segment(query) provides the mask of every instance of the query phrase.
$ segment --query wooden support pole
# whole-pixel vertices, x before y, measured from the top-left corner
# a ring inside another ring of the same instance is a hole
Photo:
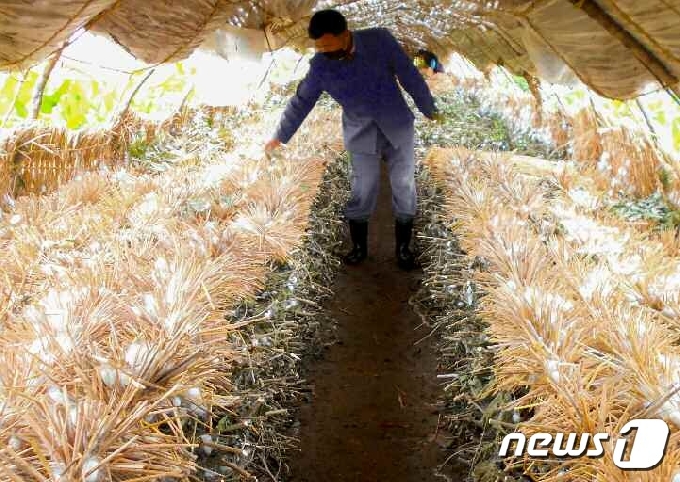
[[[633,54],[663,86],[667,86],[677,93],[680,92],[680,81],[654,53],[648,49],[632,35],[618,24],[615,20],[599,7],[599,5],[593,0],[568,0],[573,4],[580,9],[629,49]]]
[[[609,124],[606,119],[600,112],[597,107],[593,98],[593,92],[588,88],[587,92],[590,108],[591,108],[597,122],[598,126],[608,126]]]
[[[183,96],[178,111],[180,112],[184,111],[188,104],[188,101],[191,96],[195,93],[195,86],[196,85],[192,84],[186,89],[186,93]]]
[[[30,119],[35,120],[39,117],[44,91],[49,80],[49,78],[54,68],[61,57],[64,47],[62,47],[53,53],[49,59],[45,67],[34,88],[31,104],[31,108]]]
[[[140,81],[133,90],[128,97],[125,102],[119,110],[116,116],[115,125],[117,125],[124,121],[124,119],[131,105],[134,98],[143,85],[151,76],[155,71],[155,69],[151,69]]]
[[[543,104],[543,99],[540,90],[540,81],[535,77],[528,72],[524,70],[523,75],[524,79],[527,81],[530,91],[534,98],[536,102],[536,108],[537,122],[539,126],[543,125],[543,114],[542,110]]]
[[[650,132],[653,139],[658,143],[658,135],[650,118],[644,106],[639,97],[635,99],[636,105],[641,113],[646,124]]]
[[[669,88],[667,88],[666,91],[673,101],[675,101],[679,106],[680,104],[680,96],[675,92]]]
[[[670,158],[669,154],[663,149],[660,137],[642,101],[641,101],[639,97],[634,100],[639,109],[650,132],[650,142],[653,147],[665,166],[673,165],[673,162]]]

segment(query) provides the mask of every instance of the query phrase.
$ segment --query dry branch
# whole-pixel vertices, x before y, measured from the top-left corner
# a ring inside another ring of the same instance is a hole
[[[33,95],[32,97],[30,119],[38,119],[41,107],[43,95],[44,91],[49,80],[49,78],[54,68],[59,60],[64,49],[64,46],[52,54],[48,61],[35,86]]]

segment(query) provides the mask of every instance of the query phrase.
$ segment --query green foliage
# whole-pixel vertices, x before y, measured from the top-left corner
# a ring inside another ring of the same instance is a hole
[[[0,90],[0,108],[3,118],[10,112],[10,118],[12,115],[19,121],[28,118],[31,106],[32,92],[38,77],[37,73],[29,71],[26,75],[23,81],[19,78],[13,75],[7,76]]]
[[[622,101],[613,99],[611,103],[613,114],[616,117],[621,118],[625,117],[629,118],[634,119],[636,118],[630,106],[629,102]]]
[[[227,145],[233,146],[234,142],[234,137],[231,128],[224,126],[219,126],[216,132],[217,138],[223,141]]]
[[[88,114],[91,108],[89,97],[85,91],[82,84],[77,82],[70,82],[70,88],[63,96],[60,100],[61,113],[67,127],[73,129],[77,129],[85,125],[88,119]]]
[[[182,94],[187,88],[186,78],[172,75],[162,82],[152,84],[145,89],[143,95],[137,95],[133,100],[132,107],[135,111],[148,114],[152,113],[161,101],[169,97],[173,94],[177,95]],[[178,72],[185,72],[182,67]],[[139,80],[135,79],[135,85]]]
[[[147,141],[143,137],[138,137],[131,142],[128,147],[128,153],[131,158],[135,159],[140,160],[145,158],[149,149],[149,145]]]
[[[523,77],[515,75],[513,77],[516,84],[521,90],[525,92],[529,92],[530,90],[529,84],[527,80]]]
[[[21,86],[15,107],[17,114],[23,119],[28,117],[31,107],[31,103],[33,95],[33,90],[38,78],[38,74],[36,72],[30,71],[27,75],[25,80]]]
[[[91,74],[66,62],[63,66],[59,66],[53,71],[50,79],[44,90],[40,110],[40,119],[50,124],[75,129],[102,124],[112,120],[120,104],[144,76],[147,72],[140,72],[130,76],[123,73],[102,79],[96,78]],[[195,69],[186,69],[180,62],[168,69],[162,70],[162,74],[155,73],[143,86],[133,100],[132,110],[146,114],[153,114],[159,111],[170,113],[175,110],[181,101],[181,95],[186,92],[190,83],[190,76],[195,73]],[[32,101],[37,82],[44,67],[40,65],[28,71],[24,80],[18,75],[0,75],[0,119],[7,119],[7,125],[2,127],[10,127],[27,119],[30,114]]]
[[[651,117],[658,123],[662,125],[667,125],[667,118],[663,103],[660,99],[647,104],[645,107],[651,113]]]
[[[14,96],[16,88],[19,82],[20,81],[13,76],[8,76],[0,89],[0,99],[9,99],[11,100]],[[6,107],[4,110],[7,111]]]
[[[650,221],[658,223],[659,227],[668,228],[674,228],[680,225],[680,211],[674,208],[668,204],[662,193],[656,192],[646,198],[638,199],[629,199],[623,200],[612,206],[612,211],[623,218],[629,221]]]
[[[66,80],[52,93],[44,93],[41,105],[41,114],[51,114],[69,88],[71,81]]]
[[[585,100],[586,96],[586,90],[575,89],[563,96],[563,100],[570,105],[577,104],[581,104]]]
[[[677,151],[680,151],[680,117],[677,117],[673,120],[671,129],[674,149]]]
[[[666,228],[671,229],[675,229],[680,226],[680,210],[672,210],[664,220],[662,224]]]
[[[239,419],[233,416],[225,415],[218,422],[216,426],[217,433],[225,435],[228,434],[237,433],[243,429],[243,422],[239,421]],[[253,415],[257,415],[257,413],[253,413]]]

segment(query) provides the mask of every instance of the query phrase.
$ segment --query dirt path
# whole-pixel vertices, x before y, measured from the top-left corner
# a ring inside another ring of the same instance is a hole
[[[335,295],[326,306],[338,325],[339,342],[328,349],[325,357],[311,365],[308,377],[314,386],[314,399],[301,407],[299,434],[302,450],[291,455],[291,475],[288,480],[297,482],[372,481],[400,482],[446,480],[434,476],[433,470],[446,454],[433,439],[437,429],[438,413],[435,403],[442,390],[436,380],[436,351],[429,340],[414,346],[415,342],[427,334],[425,329],[414,330],[421,322],[407,302],[418,287],[421,272],[406,273],[397,269],[394,258],[394,239],[389,184],[383,172],[378,208],[369,227],[369,259],[362,266],[343,269],[333,287]]]

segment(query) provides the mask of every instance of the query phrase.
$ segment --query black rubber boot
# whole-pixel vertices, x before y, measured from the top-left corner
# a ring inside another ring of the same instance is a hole
[[[353,246],[352,250],[344,256],[344,261],[346,265],[356,265],[362,262],[367,256],[368,221],[360,221],[350,220],[349,223],[350,233]]]
[[[409,246],[412,234],[413,224],[412,220],[405,222],[397,220],[395,224],[396,252],[397,263],[400,268],[406,270],[410,270],[416,267],[416,262],[414,254],[410,250]]]

